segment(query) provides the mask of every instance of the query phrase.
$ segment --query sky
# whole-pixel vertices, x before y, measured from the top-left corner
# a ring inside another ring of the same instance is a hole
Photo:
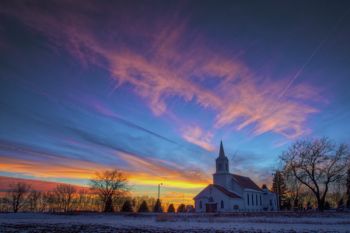
[[[190,201],[204,187],[211,182],[221,139],[230,162],[230,172],[251,177],[259,185],[271,182],[272,174],[279,166],[278,158],[295,140],[327,136],[338,143],[349,143],[350,139],[350,67],[350,5],[348,1],[103,1],[15,1],[0,2],[0,175],[86,185],[96,171],[117,168],[126,175],[135,195],[156,196],[158,183],[162,183],[162,196],[170,201]]]

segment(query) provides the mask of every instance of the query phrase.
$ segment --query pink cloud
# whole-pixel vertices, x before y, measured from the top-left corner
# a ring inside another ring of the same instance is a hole
[[[215,148],[212,144],[211,142],[213,137],[213,134],[210,132],[204,132],[200,127],[196,126],[192,127],[188,127],[183,130],[183,132],[182,137],[187,141],[194,144],[199,146],[206,150],[211,152],[215,150]]]
[[[253,71],[241,61],[233,58],[220,51],[212,51],[206,44],[204,39],[198,34],[188,29],[185,21],[172,18],[163,18],[161,25],[156,17],[149,21],[156,22],[152,25],[146,24],[144,19],[133,19],[129,16],[115,14],[107,9],[103,9],[106,21],[101,30],[88,14],[102,13],[91,4],[77,7],[72,3],[71,9],[57,7],[55,13],[43,11],[37,6],[18,6],[1,11],[14,16],[30,27],[44,34],[57,46],[64,48],[85,65],[92,64],[108,70],[118,86],[125,84],[132,85],[136,94],[144,98],[154,114],[158,116],[167,112],[167,100],[174,96],[179,97],[186,101],[194,101],[204,108],[209,108],[215,111],[214,127],[218,128],[228,126],[236,130],[241,130],[249,126],[253,126],[253,135],[259,135],[268,132],[273,132],[289,138],[293,138],[309,133],[306,123],[309,115],[318,111],[312,103],[318,100],[319,95],[318,90],[313,87],[301,84],[290,87],[288,92],[280,99],[280,94],[288,84],[288,77],[277,81],[261,77]],[[210,140],[211,136],[204,133],[198,128],[194,128],[183,134],[184,139],[211,151]],[[201,84],[204,79],[213,79],[217,85],[209,88]],[[130,40],[141,44],[137,50],[130,45]],[[126,17],[127,25],[120,23],[120,17]],[[78,14],[73,9],[78,9],[86,13]]]

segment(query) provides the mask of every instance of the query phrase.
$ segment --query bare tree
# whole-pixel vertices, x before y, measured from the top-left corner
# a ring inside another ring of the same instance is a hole
[[[34,190],[33,190],[29,192],[28,198],[29,210],[33,212],[37,212],[39,209],[40,200],[42,197],[42,193],[38,191]]]
[[[288,191],[287,193],[290,203],[289,203],[291,208],[292,207],[293,209],[297,209],[299,205],[300,199],[301,187],[301,183],[296,179],[294,175],[290,170],[285,170],[287,171],[283,171],[284,177],[285,177],[286,187]]]
[[[91,193],[84,189],[83,189],[79,191],[76,200],[76,207],[78,211],[97,211],[95,203],[96,201],[96,195],[92,195]]]
[[[56,212],[57,210],[57,203],[56,199],[55,194],[53,191],[50,191],[43,193],[43,196],[44,210],[47,210],[49,212]]]
[[[23,206],[24,205],[26,196],[30,189],[30,185],[29,185],[25,183],[17,182],[19,183],[12,184],[8,187],[10,187],[9,193],[9,197],[12,207],[13,212],[17,213]]]
[[[54,192],[56,200],[61,206],[64,212],[68,212],[71,211],[72,203],[74,195],[76,192],[76,188],[73,186],[69,184],[58,184],[55,189]]]
[[[331,183],[336,182],[341,179],[346,175],[346,169],[349,162],[349,151],[347,145],[343,144],[339,145],[334,144],[327,138],[318,139],[310,141],[306,140],[296,141],[286,152],[282,154],[281,158],[285,172],[290,173],[303,185],[307,187],[314,195],[317,201],[318,210],[323,211],[325,206],[325,199]]]
[[[91,188],[97,192],[99,196],[103,203],[103,212],[114,212],[113,201],[124,195],[128,190],[127,178],[123,174],[117,170],[113,170],[111,171],[105,171],[100,173],[96,173],[95,178],[90,180]]]

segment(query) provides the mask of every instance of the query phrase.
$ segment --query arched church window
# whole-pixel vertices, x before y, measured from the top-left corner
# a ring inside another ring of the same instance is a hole
[[[226,171],[228,171],[228,164],[226,164]]]
[[[249,200],[249,194],[247,194],[247,201],[248,207],[250,203]]]
[[[258,195],[256,193],[256,205],[258,206],[259,205],[258,202]]]
[[[221,200],[221,207],[223,210],[224,206],[224,202],[225,201]]]
[[[214,202],[213,197],[209,197],[209,202],[213,202],[213,200]]]
[[[199,204],[199,208],[202,209],[202,201],[200,201]]]
[[[251,196],[252,206],[254,206],[254,200],[253,193]]]

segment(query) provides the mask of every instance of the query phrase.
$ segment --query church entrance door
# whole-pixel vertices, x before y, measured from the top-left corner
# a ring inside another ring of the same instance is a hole
[[[217,203],[206,203],[206,212],[209,213],[213,213],[217,212]]]

